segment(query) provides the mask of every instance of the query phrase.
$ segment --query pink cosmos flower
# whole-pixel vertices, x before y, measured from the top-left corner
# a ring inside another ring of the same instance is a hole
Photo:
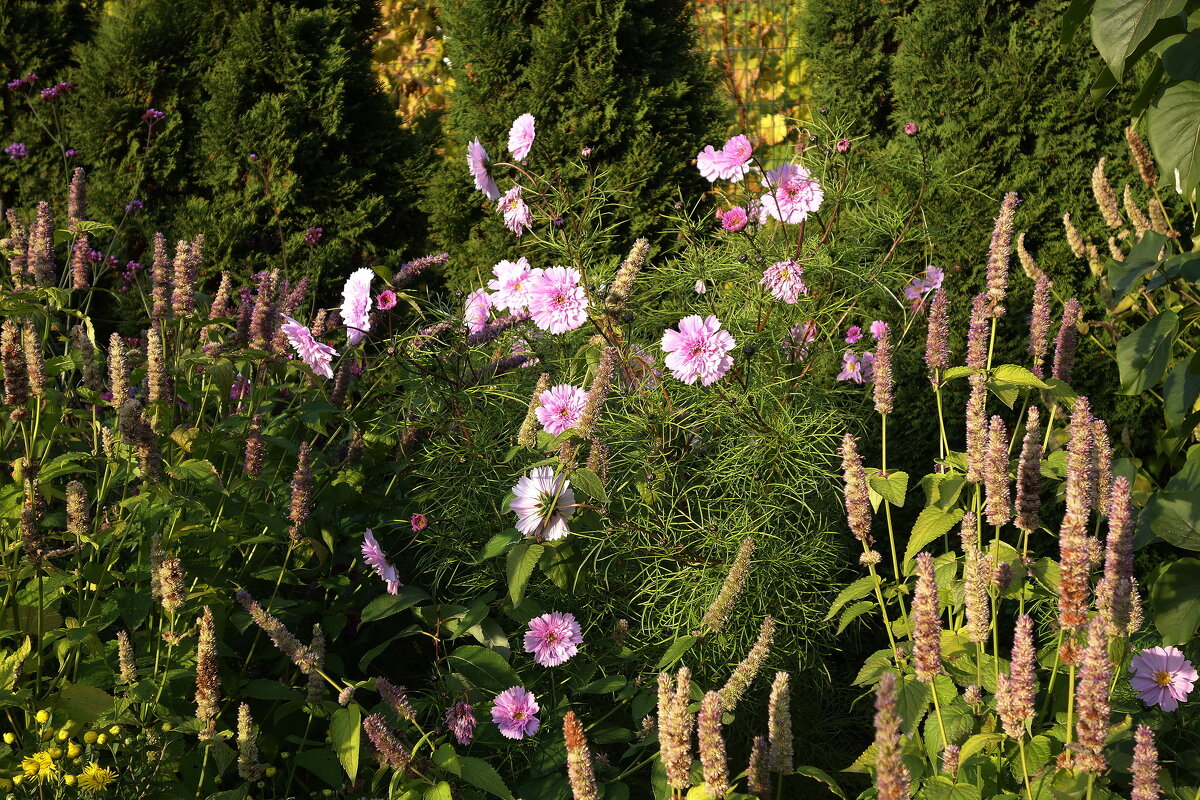
[[[329,379],[333,377],[331,362],[338,354],[333,348],[316,340],[309,329],[288,315],[282,315],[285,322],[280,328],[300,357],[315,373]]]
[[[522,161],[527,157],[535,138],[535,119],[532,114],[527,113],[518,117],[511,126],[508,142],[508,147],[515,160]]]
[[[773,263],[764,273],[759,283],[767,288],[774,297],[788,304],[796,304],[800,296],[808,296],[808,290],[803,280],[803,271],[801,266],[796,262],[790,259]]]
[[[477,137],[467,145],[467,158],[469,169],[475,181],[475,188],[483,193],[489,200],[494,201],[498,200],[501,194],[494,180],[490,174],[486,165],[491,160]]]
[[[753,148],[748,138],[744,135],[739,135],[727,140],[722,149],[724,166],[724,172],[722,176],[725,180],[736,181],[740,180],[745,176],[748,164],[752,156]]]
[[[553,541],[564,537],[568,534],[567,519],[574,514],[575,498],[568,479],[563,475],[555,474],[550,466],[542,466],[534,469],[526,476],[521,477],[512,489],[515,498],[510,502],[510,509],[519,516],[515,527],[523,534],[538,541]]]
[[[426,515],[422,513],[412,513],[410,520],[411,529],[415,532],[419,532],[423,530],[427,527],[428,523]]]
[[[877,341],[881,338],[888,329],[888,326],[885,322],[878,320],[871,322],[869,329],[873,338]]]
[[[577,426],[582,418],[588,394],[584,389],[564,384],[550,388],[540,394],[539,399],[540,404],[535,413],[539,422],[548,433],[555,436]]]
[[[374,275],[372,270],[364,267],[357,270],[348,278],[344,285],[341,312],[343,323],[347,329],[348,344],[353,347],[362,340],[370,326],[369,314],[372,304],[370,285]]]
[[[581,326],[587,320],[587,299],[578,270],[555,265],[532,276],[528,283],[528,309],[537,327],[555,334],[571,331]]]
[[[728,354],[735,346],[735,341],[729,332],[721,329],[721,322],[711,314],[705,320],[697,315],[691,315],[680,321],[678,330],[668,329],[663,334],[661,346],[666,353],[665,364],[677,379],[689,384],[694,384],[698,378],[704,386],[708,386],[723,376],[733,364],[733,358]]]
[[[703,280],[697,280],[694,286],[694,293],[702,295],[706,293],[707,289],[705,284]]]
[[[810,320],[801,324],[797,324],[789,330],[789,342],[785,342],[785,347],[790,344],[790,357],[793,362],[800,362],[807,358],[809,350],[808,345],[815,340],[818,331],[818,327],[815,321]]]
[[[762,218],[771,217],[790,224],[794,224],[804,221],[808,214],[818,210],[823,200],[823,191],[819,184],[804,168],[797,165],[786,164],[767,173],[762,184],[768,188],[768,192],[761,196]]]
[[[498,211],[503,214],[505,224],[518,238],[527,229],[532,228],[532,214],[528,206],[521,198],[522,186],[516,185],[511,189],[499,200]]]
[[[453,734],[460,745],[465,746],[471,743],[477,722],[470,703],[465,701],[458,701],[446,712],[445,719],[447,726]]]
[[[836,144],[836,149],[839,154],[845,154],[850,150],[851,146],[850,140],[846,138],[841,138]]]
[[[723,153],[714,149],[712,145],[707,145],[697,156],[696,160],[698,169],[703,177],[711,182],[715,182],[720,176],[724,166]]]
[[[850,381],[861,384],[866,380],[862,362],[858,355],[850,351],[845,351],[843,358],[843,367],[837,376],[837,380],[846,381]]]
[[[395,293],[389,289],[384,289],[376,298],[376,308],[381,311],[386,311],[395,307],[397,303],[397,298]]]
[[[493,721],[499,728],[501,734],[507,738],[519,740],[532,735],[538,730],[540,723],[536,716],[540,708],[533,695],[522,687],[512,687],[497,695],[491,712]]]
[[[722,228],[727,231],[736,232],[743,230],[747,224],[749,219],[746,210],[742,207],[738,206],[728,210],[722,214],[721,221]]]
[[[498,310],[508,309],[514,313],[524,311],[529,303],[529,283],[534,276],[542,273],[542,269],[533,269],[525,257],[521,257],[515,262],[502,260],[492,268],[497,280],[489,281],[488,287],[493,290],[492,303]]]
[[[394,567],[389,563],[381,547],[373,535],[371,529],[366,529],[361,550],[364,560],[385,583],[389,594],[396,595],[401,585]]]
[[[875,357],[872,351],[867,351],[862,354],[860,361],[863,379],[867,382],[873,382],[874,376],[874,369]]]
[[[465,320],[469,333],[475,334],[482,330],[487,323],[491,305],[491,297],[486,290],[481,288],[469,294],[465,303]]]
[[[529,629],[524,636],[525,651],[533,654],[534,661],[542,666],[549,667],[561,665],[578,653],[578,645],[582,644],[581,628],[572,614],[563,612],[551,612],[530,620]]]
[[[848,344],[853,344],[861,340],[863,335],[861,327],[854,324],[847,329],[845,337],[845,342]]]
[[[917,134],[918,130],[918,126],[912,122],[907,122],[904,126],[904,131],[905,135],[909,136],[913,136]]]
[[[1174,711],[1180,703],[1186,700],[1198,678],[1197,671],[1180,650],[1171,646],[1146,649],[1132,659],[1131,666],[1133,673],[1130,684],[1147,705],[1159,705],[1163,711]]]

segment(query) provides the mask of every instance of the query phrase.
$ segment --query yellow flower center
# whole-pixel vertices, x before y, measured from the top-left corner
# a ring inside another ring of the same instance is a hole
[[[1169,673],[1164,671],[1160,671],[1154,676],[1155,683],[1160,686],[1169,686],[1172,682],[1173,676]]]

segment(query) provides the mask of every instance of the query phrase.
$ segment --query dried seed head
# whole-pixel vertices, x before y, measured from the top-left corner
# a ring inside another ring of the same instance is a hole
[[[705,633],[720,633],[727,622],[744,588],[751,557],[754,549],[754,540],[750,537],[745,537],[742,542],[737,555],[720,589],[704,615],[701,623],[702,629],[701,636]]]
[[[1105,175],[1105,158],[1100,158],[1092,174],[1092,192],[1098,207],[1107,225],[1112,228],[1120,228],[1124,223],[1119,213],[1117,200],[1114,192]]]
[[[161,603],[165,611],[172,616],[182,607],[186,599],[186,580],[179,557],[171,555],[163,558],[159,568],[159,577],[158,582],[162,592]]]
[[[202,740],[215,738],[215,722],[219,708],[221,687],[214,620],[210,607],[205,606],[202,615],[197,618],[199,633],[196,655],[196,688],[195,701],[197,709],[196,716],[204,725],[198,736]]]
[[[1138,168],[1141,179],[1148,188],[1153,188],[1157,183],[1159,177],[1155,163],[1145,143],[1132,126],[1127,126],[1125,130],[1126,142]]]

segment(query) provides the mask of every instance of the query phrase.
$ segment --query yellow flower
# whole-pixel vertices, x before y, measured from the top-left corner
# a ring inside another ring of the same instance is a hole
[[[98,734],[94,731],[87,731],[84,735],[84,739],[85,743],[90,744],[96,743],[98,738]]]
[[[16,737],[14,733],[10,732],[3,733],[3,740],[5,744],[11,745],[15,743]]]
[[[118,725],[114,725],[109,729],[109,733],[115,736],[119,735],[121,733],[121,729]]]
[[[102,733],[98,735],[96,740],[97,744],[103,745],[107,743],[108,739],[107,734]]]
[[[14,786],[19,785],[22,783],[24,776],[20,774],[15,774],[11,780]]]
[[[83,749],[82,746],[74,742],[72,742],[68,745],[67,754],[69,758],[77,758],[81,754]]]
[[[75,775],[68,773],[64,775],[63,781],[66,785],[71,786],[75,785],[77,779]]]
[[[77,777],[80,789],[88,791],[103,791],[117,778],[114,770],[100,767],[97,762],[91,762]]]
[[[49,752],[41,751],[23,759],[22,766],[26,776],[30,778],[36,778],[39,782],[56,777],[58,773],[58,768]]]
[[[265,775],[269,778],[274,777],[277,773],[277,768],[273,767],[267,767],[265,771]]]
[[[50,718],[49,713],[44,709],[38,711],[35,716],[36,721],[40,724],[44,724],[48,722]]]
[[[52,759],[57,759],[62,757],[63,753],[62,748],[55,747],[47,751]]]

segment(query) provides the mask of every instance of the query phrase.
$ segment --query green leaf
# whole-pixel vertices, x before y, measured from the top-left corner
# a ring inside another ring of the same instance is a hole
[[[1200,394],[1200,352],[1196,352],[1177,362],[1165,379],[1163,395],[1164,415],[1167,423],[1172,430],[1180,430]]]
[[[1194,30],[1189,35],[1162,51],[1161,63],[1166,73],[1173,81],[1194,80],[1200,80],[1200,39]]]
[[[1027,368],[1018,365],[1010,364],[1004,364],[995,367],[991,372],[992,380],[1023,387],[1033,387],[1043,389],[1051,388]]]
[[[696,637],[686,635],[676,639],[669,647],[655,667],[655,671],[661,671],[675,664],[696,642]]]
[[[1200,560],[1193,558],[1182,558],[1171,563],[1159,575],[1151,588],[1150,593],[1155,625],[1163,637],[1163,645],[1180,644],[1190,641],[1200,624]]]
[[[1164,244],[1168,241],[1166,237],[1152,231],[1146,231],[1140,241],[1131,248],[1124,261],[1110,260],[1108,264],[1108,279],[1116,301],[1121,300],[1143,276],[1159,268],[1161,264],[1159,254]]]
[[[505,531],[495,535],[487,542],[476,559],[477,564],[503,554],[515,542],[522,538],[522,534],[515,528],[511,528]]]
[[[841,634],[852,621],[858,617],[878,607],[875,601],[860,601],[846,608],[839,620],[837,633]]]
[[[616,675],[609,675],[593,681],[577,689],[576,692],[584,694],[605,694],[618,691],[627,685],[627,681],[624,676]]]
[[[888,671],[892,666],[895,655],[892,649],[883,649],[877,651],[867,658],[853,682],[857,686],[874,685],[880,678],[882,674]]]
[[[607,503],[609,499],[604,489],[603,484],[595,472],[586,468],[580,468],[571,473],[570,480],[571,484],[588,496],[602,503]]]
[[[500,692],[512,687],[523,685],[521,679],[507,662],[496,652],[477,645],[464,645],[454,650],[448,657],[451,669],[460,673],[476,686],[483,689]]]
[[[1095,0],[1072,0],[1063,17],[1059,43],[1064,46],[1069,45],[1073,40],[1079,28],[1091,13]]]
[[[915,522],[905,551],[904,562],[908,563],[929,544],[950,531],[954,526],[960,522],[964,514],[962,509],[945,510],[936,506],[929,506],[922,511]]]
[[[487,762],[477,758],[458,755],[452,745],[444,744],[433,754],[433,761],[441,768],[461,778],[473,786],[505,800],[512,800],[512,794],[498,773]]]
[[[21,646],[12,652],[0,659],[0,689],[10,692],[14,690],[23,662],[31,650],[31,638],[26,636]]]
[[[911,735],[931,705],[932,699],[929,685],[918,680],[913,676],[902,676],[897,694],[897,708],[902,720],[902,729],[906,734]]]
[[[377,597],[370,601],[364,609],[361,619],[362,623],[373,622],[387,617],[409,608],[419,602],[429,599],[429,595],[419,588],[410,586],[403,586],[396,595],[386,594]]]
[[[253,679],[239,692],[244,696],[257,699],[290,701],[298,699],[301,695],[296,690],[275,680],[263,679]]]
[[[925,780],[924,786],[919,796],[924,800],[981,800],[982,795],[979,788],[972,784],[966,783],[957,783],[945,776],[935,775]]]
[[[1135,119],[1141,118],[1146,109],[1163,84],[1165,71],[1162,59],[1156,59],[1150,72],[1144,80],[1140,89],[1130,104],[1129,115]]]
[[[1162,379],[1171,356],[1178,323],[1178,315],[1169,309],[1161,312],[1137,330],[1121,339],[1115,347],[1121,380],[1120,394],[1136,395],[1156,386]]]
[[[1096,0],[1091,16],[1093,42],[1117,79],[1121,78],[1125,69],[1135,52],[1154,32],[1161,18],[1180,13],[1183,8],[1184,0]]]
[[[357,704],[353,704],[348,707],[339,709],[334,712],[329,728],[331,744],[340,762],[350,781],[356,780],[359,761],[361,725],[361,710]]]
[[[1148,136],[1153,153],[1162,166],[1164,182],[1170,185],[1175,170],[1179,170],[1179,185],[1185,197],[1189,196],[1200,181],[1200,82],[1187,80],[1166,87],[1151,105],[1146,114]]]
[[[850,602],[861,598],[872,592],[878,580],[877,576],[866,575],[856,580],[842,590],[833,602],[823,621],[828,621],[834,617],[843,606]]]
[[[803,775],[823,783],[828,787],[829,791],[842,800],[847,800],[847,796],[836,781],[824,771],[814,766],[801,765],[794,769],[795,774]]]
[[[970,736],[961,747],[960,751],[959,760],[960,765],[965,763],[971,756],[992,746],[1003,742],[1006,736],[1002,733],[980,733]]]
[[[98,688],[83,684],[75,684],[66,687],[58,693],[55,703],[56,709],[62,711],[70,718],[85,724],[91,723],[115,707],[115,698]]]
[[[949,368],[942,373],[942,379],[943,383],[962,377],[968,376],[974,374],[975,370],[962,365]]]
[[[507,573],[509,596],[514,606],[519,606],[524,599],[526,586],[534,568],[544,549],[544,545],[523,542],[514,546],[509,552],[507,563]]]
[[[1180,548],[1200,552],[1200,491],[1175,491],[1163,490],[1153,494],[1139,515],[1139,525],[1145,524],[1148,528],[1164,540]]]
[[[903,507],[907,490],[908,474],[902,471],[892,471],[885,477],[881,474],[871,475],[868,479],[869,487],[895,507]]]
[[[422,800],[453,800],[453,794],[449,783],[442,781],[437,784],[426,791]]]

